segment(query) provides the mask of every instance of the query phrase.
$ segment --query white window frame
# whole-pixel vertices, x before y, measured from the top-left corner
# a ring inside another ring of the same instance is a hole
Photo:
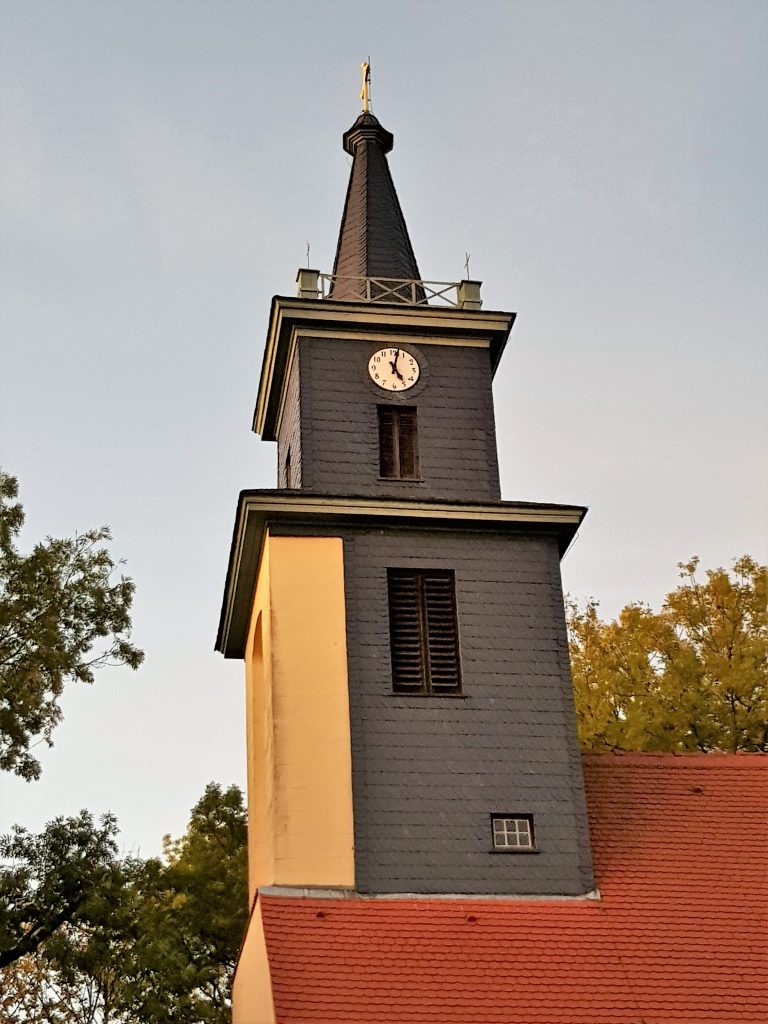
[[[532,851],[536,849],[532,814],[491,814],[492,843],[494,851],[509,852]]]

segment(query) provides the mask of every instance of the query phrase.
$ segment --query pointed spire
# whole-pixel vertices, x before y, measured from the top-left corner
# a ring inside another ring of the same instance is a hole
[[[386,157],[393,147],[393,137],[369,110],[364,110],[343,137],[344,148],[353,158],[333,272],[334,278],[331,294],[332,298],[353,301],[366,298],[365,283],[359,278],[421,279]],[[410,292],[400,301],[411,301]],[[395,293],[387,301],[399,301]]]

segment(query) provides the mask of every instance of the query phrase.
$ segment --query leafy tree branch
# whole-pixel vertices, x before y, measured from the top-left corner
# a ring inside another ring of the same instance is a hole
[[[25,555],[17,551],[16,542],[24,520],[16,479],[0,471],[0,770],[11,771],[29,780],[40,777],[41,765],[30,749],[42,741],[52,746],[52,734],[62,717],[59,701],[67,681],[93,682],[97,665],[126,665],[137,669],[144,655],[132,642],[130,612],[135,588],[131,579],[117,574],[117,567],[105,545],[112,537],[106,526],[66,539],[46,538]]]
[[[736,560],[730,572],[722,568],[707,570],[701,578],[697,556],[679,565],[681,584],[668,595],[658,613],[640,603],[628,604],[612,622],[601,621],[595,600],[583,606],[569,601],[567,611],[575,701],[582,744],[587,747],[637,750],[768,751],[768,569],[747,555]]]

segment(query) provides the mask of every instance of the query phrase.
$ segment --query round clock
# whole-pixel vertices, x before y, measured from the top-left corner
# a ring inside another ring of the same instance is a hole
[[[375,352],[369,360],[368,371],[373,382],[386,391],[404,391],[414,386],[419,379],[420,367],[415,357],[405,350],[398,348],[386,348]]]

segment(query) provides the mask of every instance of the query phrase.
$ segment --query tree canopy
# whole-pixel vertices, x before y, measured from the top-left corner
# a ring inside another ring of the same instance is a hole
[[[567,609],[575,701],[581,741],[585,747],[656,751],[690,750],[768,751],[768,569],[747,555],[735,560],[732,571],[720,568],[705,571],[702,579],[697,556],[679,565],[681,584],[668,594],[659,612],[641,603],[628,604],[613,621],[601,621],[595,600],[582,607],[571,601]]]
[[[18,826],[0,839],[0,1017],[38,1024],[219,1024],[230,1021],[230,984],[247,916],[246,819],[241,790],[211,783],[192,811],[188,829],[180,839],[166,838],[163,857],[146,860],[118,855],[116,818],[109,814],[96,821],[89,812],[53,820],[37,836]],[[31,750],[41,742],[49,743],[62,715],[59,700],[69,681],[93,682],[95,667],[107,664],[139,665],[144,655],[131,643],[132,580],[120,575],[105,543],[111,539],[106,526],[69,539],[46,539],[25,556],[16,549],[24,519],[16,479],[0,472],[0,768],[29,780],[39,778],[41,767]]]
[[[15,478],[0,472],[0,770],[11,771],[27,779],[38,778],[42,768],[30,748],[40,741],[52,745],[52,733],[62,716],[59,700],[66,681],[93,682],[95,666],[107,664],[126,664],[135,669],[141,662],[144,654],[132,644],[130,611],[135,587],[129,577],[115,577],[116,566],[105,544],[112,537],[105,526],[68,539],[46,538],[25,555],[17,550],[16,541],[24,521],[23,507],[16,501],[19,487]]]
[[[246,815],[241,790],[211,783],[192,810],[186,834],[176,841],[166,837],[162,859],[118,858],[113,819],[104,819],[99,835],[85,811],[78,820],[83,840],[78,851],[70,838],[75,822],[53,822],[36,838],[19,829],[4,839],[0,852],[8,861],[0,873],[0,900],[8,898],[8,910],[0,919],[0,948],[6,951],[0,976],[0,1007],[34,1024],[168,1024],[228,1024],[231,1016],[231,981],[247,917]],[[70,892],[82,895],[82,873],[90,880],[80,904],[56,924],[56,908],[67,904]]]
[[[142,1024],[160,1024],[171,1020],[194,1024],[229,1024],[231,1012],[231,981],[247,920],[247,825],[242,793],[236,785],[225,789],[211,782],[192,810],[186,834],[176,841],[165,837],[163,859],[148,861],[134,886],[137,895],[136,936],[131,952],[130,969],[124,980],[123,1003]]]
[[[86,921],[93,916],[94,906],[98,917],[100,900],[119,880],[115,875],[117,849],[115,838],[117,830],[115,819],[107,814],[97,826],[88,811],[82,811],[78,817],[53,820],[40,835],[31,834],[24,828],[15,826],[11,834],[0,838],[0,855],[4,862],[0,875],[0,968],[35,950],[55,933],[66,921]]]

